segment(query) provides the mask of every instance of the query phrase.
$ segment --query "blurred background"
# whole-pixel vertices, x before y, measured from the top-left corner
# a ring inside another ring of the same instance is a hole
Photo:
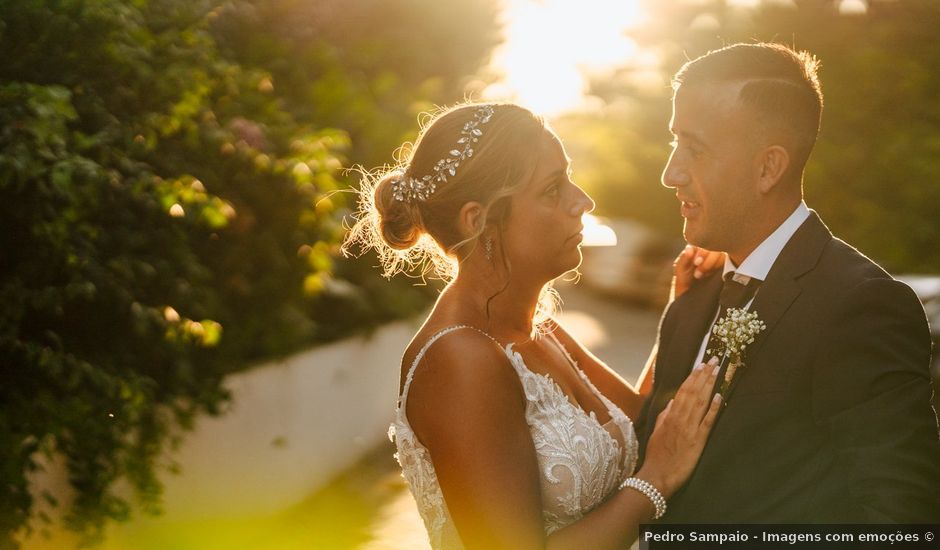
[[[384,435],[394,410],[399,356],[441,285],[401,276],[385,281],[371,256],[348,260],[337,253],[359,181],[353,166],[372,168],[394,162],[396,149],[415,138],[421,113],[465,99],[512,99],[548,116],[572,156],[575,180],[597,200],[579,283],[562,282],[563,322],[627,378],[635,378],[650,349],[668,286],[670,263],[683,244],[676,198],[658,182],[669,151],[670,76],[684,61],[735,41],[774,40],[817,54],[826,101],[820,139],[807,169],[805,197],[838,236],[913,285],[925,304],[936,341],[940,340],[940,54],[940,1],[924,0],[0,0],[0,433],[0,548],[293,548],[382,549],[427,547],[425,534]]]

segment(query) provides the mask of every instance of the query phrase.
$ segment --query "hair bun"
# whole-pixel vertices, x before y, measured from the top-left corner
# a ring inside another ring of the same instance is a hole
[[[415,245],[423,232],[423,226],[421,222],[419,209],[408,202],[395,199],[393,192],[393,185],[404,178],[404,173],[399,170],[394,170],[382,176],[376,186],[374,196],[376,208],[379,214],[380,233],[386,244],[396,250],[406,250]]]

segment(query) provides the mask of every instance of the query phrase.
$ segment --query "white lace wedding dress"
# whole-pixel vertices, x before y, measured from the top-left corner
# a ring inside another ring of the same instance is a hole
[[[512,344],[501,346],[521,380],[527,401],[525,414],[536,450],[539,467],[545,532],[551,533],[577,520],[606,499],[635,469],[638,445],[632,422],[624,413],[596,388],[558,340],[550,334],[551,339],[556,343],[588,386],[605,405],[610,415],[610,420],[602,426],[593,412],[589,414],[569,400],[564,392],[549,376],[529,370],[520,354],[512,350]],[[408,422],[405,411],[408,393],[416,368],[431,345],[442,336],[459,329],[477,329],[461,325],[446,328],[432,336],[419,352],[407,373],[395,420],[388,434],[397,445],[396,457],[415,500],[434,549],[459,549],[463,546],[449,513],[428,451],[416,437]]]

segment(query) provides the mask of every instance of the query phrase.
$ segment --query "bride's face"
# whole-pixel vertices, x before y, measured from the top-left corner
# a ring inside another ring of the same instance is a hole
[[[552,132],[546,132],[543,136],[539,148],[539,162],[529,183],[519,192],[511,198],[511,211],[503,232],[503,247],[512,267],[514,277],[529,277],[546,282],[578,267],[582,259],[580,248],[583,227],[582,215],[594,209],[594,201],[571,180],[570,162],[561,142]]]

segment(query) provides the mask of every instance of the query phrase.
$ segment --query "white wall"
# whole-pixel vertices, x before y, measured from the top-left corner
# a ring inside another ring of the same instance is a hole
[[[181,467],[181,475],[162,474],[165,485],[164,503],[165,519],[192,519],[274,513],[299,502],[384,440],[394,413],[398,387],[400,356],[418,327],[419,318],[383,326],[369,337],[356,337],[302,352],[281,361],[266,364],[229,376],[224,383],[232,392],[231,408],[220,417],[200,417],[187,435],[180,449],[171,455]],[[47,488],[68,503],[68,487],[61,464],[54,463],[34,480],[33,489]]]

